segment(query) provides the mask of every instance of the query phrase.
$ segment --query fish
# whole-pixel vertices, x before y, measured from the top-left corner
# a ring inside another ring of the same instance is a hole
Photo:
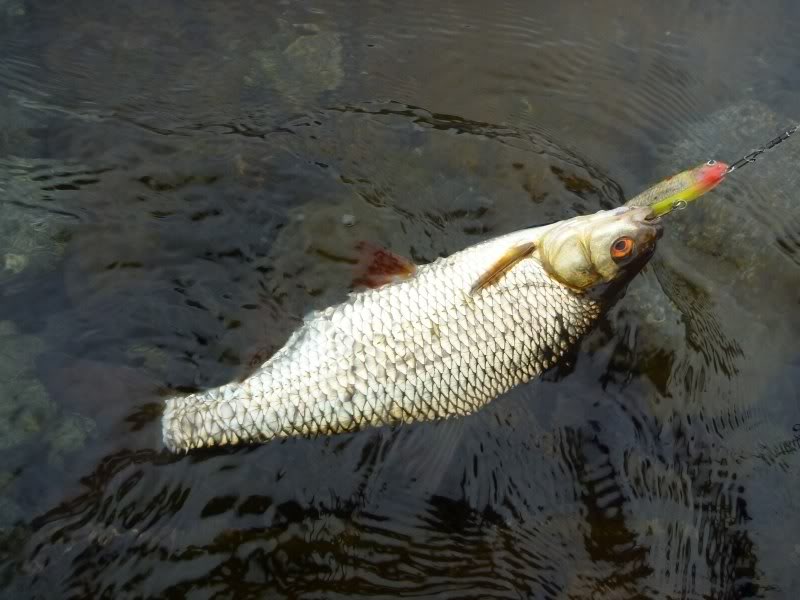
[[[350,432],[371,427],[462,417],[476,412],[499,395],[539,375],[563,361],[652,256],[663,229],[659,219],[653,219],[651,208],[624,206],[501,235],[420,266],[387,251],[379,252],[374,264],[378,269],[391,267],[394,277],[360,277],[373,285],[352,291],[342,303],[308,314],[283,347],[245,379],[184,396],[168,397],[162,419],[163,444],[174,452],[206,447],[261,443],[288,437],[310,437]]]
[[[663,180],[654,186],[639,194],[627,202],[625,206],[649,206],[653,212],[653,218],[660,217],[695,200],[720,184],[730,170],[728,164],[712,159],[703,164],[691,169],[686,170]]]

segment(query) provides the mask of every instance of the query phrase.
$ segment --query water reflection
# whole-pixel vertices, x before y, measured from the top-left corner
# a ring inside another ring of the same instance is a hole
[[[121,453],[108,457],[84,483],[86,492],[34,521],[35,537],[43,540],[27,558],[23,570],[42,583],[65,578],[74,593],[88,593],[90,581],[106,594],[144,588],[156,596],[197,592],[246,595],[268,590],[292,595],[337,594],[375,595],[394,589],[425,596],[448,592],[477,597],[511,597],[523,594],[624,597],[643,591],[716,589],[722,597],[739,594],[756,574],[757,560],[746,528],[752,519],[735,469],[699,455],[642,456],[638,447],[621,451],[600,441],[598,426],[559,429],[554,437],[514,428],[515,408],[510,402],[491,418],[511,424],[511,439],[501,445],[482,423],[465,431],[461,424],[444,424],[453,431],[386,433],[350,437],[340,443],[299,441],[243,451],[178,459],[149,451]],[[457,454],[428,470],[421,461],[409,469],[405,458],[437,432],[456,444]],[[239,482],[258,479],[257,493],[244,492]],[[165,561],[172,566],[154,578],[154,568]],[[337,482],[322,474],[337,465]],[[535,456],[540,465],[525,464],[525,456]],[[295,459],[290,467],[284,462],[287,452]]]
[[[573,597],[786,598],[796,586],[797,438],[798,239],[796,144],[793,139],[671,221],[656,259],[569,362],[540,381],[511,392],[471,418],[313,440],[290,440],[247,449],[174,456],[162,451],[159,432],[162,397],[171,390],[205,387],[242,376],[281,345],[306,312],[341,300],[350,288],[356,244],[367,239],[424,263],[504,231],[614,206],[657,178],[713,157],[728,161],[791,123],[798,83],[793,37],[799,13],[789,1],[757,9],[742,2],[674,3],[664,9],[613,2],[596,7],[534,3],[404,5],[206,3],[202,8],[167,2],[125,6],[0,1],[0,416],[0,585],[9,597]]]

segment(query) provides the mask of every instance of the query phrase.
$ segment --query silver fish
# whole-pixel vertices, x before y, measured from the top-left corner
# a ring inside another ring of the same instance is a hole
[[[553,367],[574,347],[616,296],[651,257],[662,228],[647,207],[622,207],[515,232],[475,245],[424,266],[409,265],[402,280],[352,294],[341,304],[310,314],[282,348],[244,381],[168,400],[163,418],[163,441],[170,450],[267,441],[276,438],[340,433],[373,426],[439,419],[474,412],[504,392]]]

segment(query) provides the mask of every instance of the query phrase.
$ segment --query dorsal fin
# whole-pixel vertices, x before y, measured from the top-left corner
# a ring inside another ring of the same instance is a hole
[[[469,293],[474,294],[494,284],[512,267],[518,262],[532,254],[536,247],[535,242],[525,242],[509,248],[499,259],[495,261],[485,273],[483,273],[472,287]]]
[[[398,255],[379,245],[363,241],[356,245],[359,256],[357,271],[352,283],[354,287],[363,286],[371,288],[376,288],[386,284],[404,280],[413,276],[416,271],[416,265],[408,259]]]

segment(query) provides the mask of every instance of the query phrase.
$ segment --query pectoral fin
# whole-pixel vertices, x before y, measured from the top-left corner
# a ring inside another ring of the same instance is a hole
[[[470,293],[474,294],[494,284],[512,267],[517,263],[532,254],[536,248],[535,242],[527,242],[509,248],[484,274],[483,273],[471,288]]]

